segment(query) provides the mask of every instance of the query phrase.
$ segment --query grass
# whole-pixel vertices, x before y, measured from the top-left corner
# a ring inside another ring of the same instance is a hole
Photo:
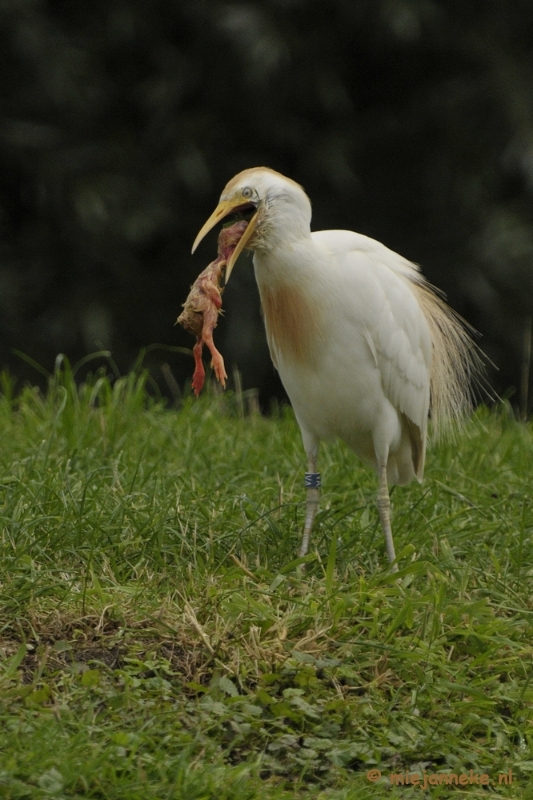
[[[66,798],[244,800],[482,797],[533,797],[533,600],[532,429],[512,419],[507,409],[479,410],[458,441],[431,449],[425,483],[393,492],[394,528],[402,582],[389,574],[375,504],[376,480],[341,443],[325,445],[321,457],[323,495],[312,547],[304,572],[295,557],[303,523],[303,450],[291,410],[268,419],[246,414],[242,395],[211,395],[170,411],[148,397],[145,377],[136,373],[112,382],[100,371],[77,389],[68,363],[59,361],[46,395],[28,387],[17,398],[6,375],[0,400],[0,798]],[[390,786],[390,773],[465,774],[488,774],[491,785]],[[512,769],[513,784],[498,783],[498,776]],[[366,773],[375,768],[383,775],[372,784]]]

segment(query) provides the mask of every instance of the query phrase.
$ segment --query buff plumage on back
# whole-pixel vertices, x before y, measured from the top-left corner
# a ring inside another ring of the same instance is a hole
[[[471,337],[473,329],[441,299],[436,289],[427,282],[419,272],[413,269],[413,274],[409,276],[413,290],[430,328],[433,351],[432,366],[430,380],[430,409],[434,435],[438,437],[450,431],[455,423],[462,423],[473,408],[475,388],[484,372],[484,365],[478,349]]]

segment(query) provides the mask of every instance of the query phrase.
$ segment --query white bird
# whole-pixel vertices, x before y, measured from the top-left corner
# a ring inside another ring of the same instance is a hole
[[[366,463],[376,470],[379,484],[377,503],[389,560],[397,571],[392,532],[388,484],[403,485],[423,477],[429,411],[436,429],[462,416],[472,405],[471,381],[480,370],[481,360],[465,325],[421,275],[419,267],[367,236],[350,231],[334,230],[311,232],[311,202],[300,185],[270,168],[260,167],[242,171],[224,187],[218,206],[197,235],[193,252],[207,232],[227,215],[253,213],[247,228],[226,267],[225,282],[244,247],[254,251],[254,265],[271,357],[290,399],[301,433],[308,460],[306,516],[300,556],[307,554],[313,523],[318,506],[320,479],[317,462],[320,440],[338,436]]]

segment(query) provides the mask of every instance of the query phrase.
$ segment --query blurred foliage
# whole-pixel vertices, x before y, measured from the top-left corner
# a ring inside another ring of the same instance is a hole
[[[76,359],[99,347],[110,348],[121,370],[130,366],[140,348],[153,342],[191,347],[191,338],[172,327],[192,280],[215,254],[214,235],[195,258],[189,247],[227,180],[240,169],[265,163],[303,183],[314,203],[314,227],[351,228],[375,237],[423,266],[426,276],[447,292],[451,303],[483,333],[482,346],[501,370],[493,378],[498,390],[518,389],[524,369],[525,336],[533,299],[533,5],[530,0],[287,0],[249,2],[210,0],[0,0],[1,88],[4,100],[0,126],[0,361],[25,378],[27,366],[11,353],[14,346],[49,367],[59,350]],[[219,328],[219,346],[243,374],[245,386],[260,386],[263,398],[281,391],[266,351],[252,271],[241,264],[225,297],[227,313]],[[152,352],[152,370],[162,385],[166,360],[180,385],[192,373],[192,360],[185,355]]]

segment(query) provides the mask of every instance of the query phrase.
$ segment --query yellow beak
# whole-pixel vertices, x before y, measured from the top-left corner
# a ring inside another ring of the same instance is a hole
[[[246,198],[233,198],[230,200],[221,201],[215,210],[200,230],[194,242],[192,249],[192,253],[194,253],[199,244],[208,232],[219,222],[227,216],[233,211],[249,202]],[[242,251],[245,249],[247,243],[256,229],[259,211],[256,211],[250,220],[246,229],[227,263],[225,272],[224,281],[227,284],[234,265]]]

